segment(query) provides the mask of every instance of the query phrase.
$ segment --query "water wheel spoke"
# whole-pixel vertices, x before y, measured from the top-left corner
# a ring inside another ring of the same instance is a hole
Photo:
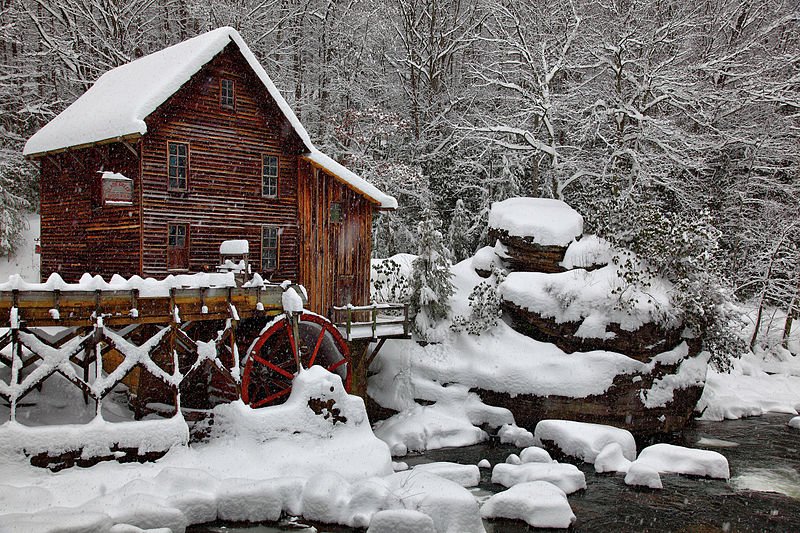
[[[257,355],[254,355],[254,360],[266,366],[276,372],[284,376],[290,380],[293,379],[294,375],[277,365],[268,360],[264,359]]]
[[[344,358],[326,368],[329,372],[333,372],[334,371],[341,366],[347,363],[347,359]]]
[[[291,386],[290,386],[282,390],[252,404],[252,408],[257,408],[267,404],[279,398],[288,394],[292,390]]]
[[[315,345],[308,363],[308,367],[313,366],[317,356],[323,340],[324,340],[326,329],[322,328],[316,341]]]

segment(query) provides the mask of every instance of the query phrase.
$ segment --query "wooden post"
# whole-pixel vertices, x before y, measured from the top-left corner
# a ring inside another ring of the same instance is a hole
[[[377,323],[378,311],[377,307],[374,303],[373,305],[372,314],[372,336],[371,336],[374,340],[376,337]]]
[[[352,318],[352,309],[348,306],[346,309],[347,314],[346,321],[346,330],[347,340],[349,341],[351,340]]]
[[[404,308],[404,318],[403,322],[404,336],[409,336],[409,305],[405,303]]]
[[[290,321],[292,330],[292,334],[294,341],[294,354],[296,365],[298,371],[302,368],[300,359],[299,354],[299,314],[293,313],[290,318]]]

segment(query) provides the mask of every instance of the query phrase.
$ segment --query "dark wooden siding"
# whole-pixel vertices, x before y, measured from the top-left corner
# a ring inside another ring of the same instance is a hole
[[[41,279],[46,279],[52,272],[58,272],[66,281],[75,281],[84,273],[99,274],[107,278],[116,273],[127,277],[139,273],[139,256],[140,214],[138,202],[140,183],[138,176],[138,158],[121,144],[115,143],[46,157],[41,160],[40,204],[41,222]],[[134,180],[134,204],[130,206],[100,206],[100,179],[99,170],[118,172]]]
[[[299,197],[301,228],[300,265],[300,281],[309,291],[309,308],[319,313],[327,314],[332,306],[345,304],[364,305],[369,303],[369,282],[371,246],[371,227],[373,206],[365,199],[328,174],[312,166],[309,162],[301,159],[299,163],[298,193]],[[331,220],[331,206],[334,202],[341,205],[341,219],[338,223]]]
[[[166,103],[148,118],[148,133],[145,137],[142,164],[142,172],[145,185],[144,196],[143,271],[149,276],[167,275],[166,260],[167,225],[171,222],[190,224],[190,271],[211,270],[218,262],[219,243],[228,239],[248,239],[251,258],[257,266],[261,253],[261,229],[263,225],[281,226],[279,266],[272,279],[298,279],[297,171],[297,155],[302,148],[293,131],[235,46],[231,45],[209,63]],[[183,142],[189,145],[188,190],[184,193],[167,191],[167,142]],[[277,198],[263,198],[261,191],[262,154],[279,157],[279,193]],[[235,110],[223,109],[220,104],[220,78],[233,79],[235,83]]]

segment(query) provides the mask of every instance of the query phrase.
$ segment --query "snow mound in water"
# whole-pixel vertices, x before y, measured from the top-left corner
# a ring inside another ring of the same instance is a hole
[[[480,481],[480,474],[479,467],[475,465],[466,465],[449,462],[434,462],[415,466],[413,470],[417,472],[425,472],[439,476],[459,484],[464,487],[470,487],[477,486]]]
[[[534,435],[529,431],[514,424],[505,424],[500,427],[497,434],[501,443],[508,443],[520,448],[530,446],[534,444]]]
[[[581,490],[586,488],[585,476],[576,466],[564,463],[525,463],[517,465],[505,463],[499,463],[493,468],[491,482],[510,487],[522,483],[534,481],[546,481],[555,485],[568,494]]]
[[[576,236],[580,236],[583,232],[583,218],[579,213],[564,202],[559,200],[540,198],[517,197],[493,203],[489,216],[489,227],[506,231],[510,236],[531,237],[538,244],[546,246],[567,246]]]
[[[800,429],[800,416],[795,416],[797,417],[793,417],[788,423],[788,426],[793,428],[796,429]]]
[[[599,473],[616,472],[627,472],[632,462],[625,457],[621,445],[615,441],[605,446],[601,452],[597,456],[594,462],[595,471]]]
[[[472,494],[466,489],[458,484],[446,479],[428,473],[411,470],[394,474],[384,478],[393,494],[399,498],[405,508],[419,511],[433,518],[435,528],[437,532],[468,533],[485,533],[478,505]]]
[[[650,446],[642,450],[637,459],[631,466],[646,466],[661,473],[673,473],[708,477],[725,479],[729,479],[730,473],[728,462],[726,458],[718,452],[694,449],[662,443]]]
[[[643,486],[652,489],[662,489],[663,487],[658,471],[651,468],[645,464],[632,463],[629,468],[624,479],[625,483],[632,486]]]
[[[594,463],[599,453],[610,443],[619,443],[624,457],[632,462],[636,457],[636,445],[634,437],[629,431],[611,426],[563,420],[541,420],[535,428],[535,436],[538,446],[546,441],[551,442],[563,453],[589,463]]]
[[[380,511],[374,515],[366,533],[436,533],[433,521],[428,515],[416,511],[403,509],[401,510],[388,510]]]
[[[481,509],[481,515],[485,518],[503,518],[523,520],[534,527],[545,528],[569,528],[576,518],[571,509],[564,491],[552,484],[544,481],[533,481],[516,485],[489,498],[483,505]]]
[[[520,454],[520,458],[523,463],[549,463],[553,462],[548,452],[542,448],[534,446],[530,446],[522,450]]]

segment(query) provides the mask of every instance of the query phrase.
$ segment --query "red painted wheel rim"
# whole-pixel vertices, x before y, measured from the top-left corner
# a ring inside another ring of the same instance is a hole
[[[289,322],[283,314],[263,330],[248,351],[244,366],[242,381],[242,400],[253,408],[282,403],[287,399],[291,390],[292,380],[297,370],[293,354],[294,342]],[[306,368],[315,365],[320,365],[341,377],[346,390],[350,391],[351,379],[351,368],[348,346],[338,329],[328,320],[318,315],[304,312],[299,319],[300,355],[301,364]]]

